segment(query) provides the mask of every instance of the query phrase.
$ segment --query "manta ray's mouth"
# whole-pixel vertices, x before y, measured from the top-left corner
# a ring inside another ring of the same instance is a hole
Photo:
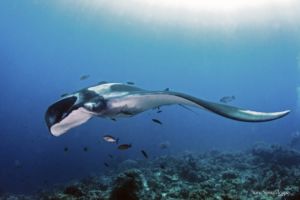
[[[76,102],[77,98],[76,96],[70,96],[72,97],[67,97],[63,99],[58,101],[50,106],[47,110],[45,116],[45,120],[47,125],[50,130],[52,126],[58,123],[64,119],[72,110],[72,108]]]

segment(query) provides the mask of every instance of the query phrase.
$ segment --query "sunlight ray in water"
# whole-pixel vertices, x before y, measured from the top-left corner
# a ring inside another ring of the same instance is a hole
[[[294,26],[298,23],[296,19],[299,19],[300,7],[298,2],[294,0],[244,0],[240,1],[236,0],[212,0],[208,1],[202,0],[165,0],[161,1],[149,0],[129,0],[125,1],[121,0],[115,0],[111,1],[103,0],[93,0],[89,1],[81,0],[74,1],[68,0],[63,0],[58,4],[69,9],[76,9],[82,12],[82,14],[97,15],[103,15],[122,20],[128,23],[137,23],[144,26],[162,26],[167,28],[171,26],[182,27],[195,30],[208,28],[221,27],[224,29],[233,29],[241,25],[252,25],[262,27],[269,23],[273,28],[277,29],[284,25]]]

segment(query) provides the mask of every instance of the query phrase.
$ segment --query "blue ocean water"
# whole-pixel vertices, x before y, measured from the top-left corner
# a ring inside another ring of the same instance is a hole
[[[91,174],[104,172],[108,153],[115,155],[120,160],[141,158],[140,149],[145,149],[151,157],[160,156],[159,144],[167,141],[171,144],[168,153],[173,154],[185,151],[194,151],[198,152],[214,149],[227,150],[244,150],[259,142],[285,144],[289,143],[292,133],[299,129],[298,103],[297,88],[299,84],[299,67],[297,58],[300,52],[299,29],[286,27],[277,30],[239,29],[235,32],[233,37],[226,37],[218,32],[211,34],[204,32],[186,34],[183,30],[174,28],[164,31],[154,31],[138,25],[126,24],[122,20],[114,21],[108,17],[84,17],[77,13],[58,9],[50,4],[44,4],[38,1],[6,1],[0,2],[0,56],[1,74],[0,135],[1,139],[0,150],[0,192],[28,193],[73,179],[85,177]],[[163,107],[160,114],[150,111],[129,119],[114,121],[96,118],[60,137],[53,137],[49,132],[44,121],[44,115],[47,107],[59,98],[61,94],[75,91],[101,81],[122,82],[131,81],[141,88],[153,90],[162,90],[167,88],[193,95],[197,97],[217,102],[222,96],[234,95],[237,99],[230,104],[262,111],[278,111],[288,109],[292,110],[290,115],[282,119],[266,123],[246,123],[229,120],[205,111],[194,109],[197,115],[178,106]],[[121,152],[102,140],[103,134],[111,134],[133,145],[128,151]],[[163,122],[162,126],[152,123],[151,118],[157,118]],[[87,80],[80,80],[81,75],[91,75]],[[64,153],[64,147],[68,147],[69,151]],[[88,147],[88,152],[83,151],[83,147]]]

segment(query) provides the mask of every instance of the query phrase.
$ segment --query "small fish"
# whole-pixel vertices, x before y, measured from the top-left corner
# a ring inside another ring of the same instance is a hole
[[[60,96],[60,97],[64,97],[70,95],[67,93],[65,93]]]
[[[158,107],[155,107],[151,110],[160,110],[160,106],[156,106]]]
[[[22,163],[18,160],[14,160],[14,164],[15,168],[19,168],[17,169],[22,168]]]
[[[104,164],[106,167],[110,167],[109,166],[105,161]]]
[[[170,142],[168,141],[162,143],[160,143],[159,146],[161,149],[166,149],[170,146]]]
[[[106,142],[113,143],[114,143],[118,144],[119,140],[119,138],[116,138],[110,135],[104,135],[103,138]]]
[[[113,159],[113,155],[109,154],[107,155],[112,159]]]
[[[89,78],[91,76],[89,75],[82,75],[80,78],[80,80],[85,80]]]
[[[114,118],[109,118],[113,121],[118,121]]]
[[[43,184],[46,185],[50,184],[49,183],[49,181],[47,180],[43,180]]]
[[[105,84],[109,82],[106,81],[102,81],[98,82],[98,84]]]
[[[64,152],[68,152],[69,148],[68,150],[68,147],[65,147],[64,150]]]
[[[88,151],[88,147],[84,147],[83,149],[86,153]]]
[[[290,147],[294,148],[295,147],[300,146],[300,132],[298,131],[296,131],[296,132],[292,134],[290,143]]]
[[[158,110],[157,113],[161,113],[162,111],[163,110]]]
[[[118,146],[118,149],[121,150],[126,150],[132,147],[132,145],[130,144],[122,144]]]
[[[164,91],[169,91],[169,88],[165,88]]]
[[[165,169],[166,168],[164,164],[160,164],[160,168],[163,169]]]
[[[143,150],[141,150],[141,152],[146,159],[148,159],[148,157],[147,153]]]
[[[157,119],[152,119],[152,121],[158,124],[162,125],[162,122]]]
[[[235,96],[225,96],[221,98],[220,101],[220,102],[224,103],[228,103],[234,100],[235,100]]]
[[[127,84],[131,85],[135,85],[135,83],[130,81],[129,81],[125,83],[127,83]]]

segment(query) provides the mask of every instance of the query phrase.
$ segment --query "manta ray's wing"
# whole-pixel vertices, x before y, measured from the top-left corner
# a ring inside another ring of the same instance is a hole
[[[148,96],[144,100],[152,107],[175,104],[180,104],[198,107],[212,112],[221,116],[235,120],[247,122],[263,122],[278,119],[287,115],[291,111],[287,110],[279,112],[259,112],[227,105],[212,102],[200,99],[186,94],[176,92],[164,91],[161,92],[152,92],[144,95]]]

